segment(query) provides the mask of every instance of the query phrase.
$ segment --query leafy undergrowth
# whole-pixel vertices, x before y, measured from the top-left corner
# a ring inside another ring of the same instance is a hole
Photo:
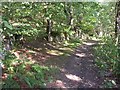
[[[27,52],[27,53],[25,51],[27,50],[23,50],[23,51],[21,51],[23,54],[22,56],[23,57],[25,58],[17,58],[21,56],[22,55],[18,53],[17,54],[13,53],[15,54],[8,53],[4,61],[3,59],[2,70],[3,68],[2,81],[3,79],[2,86],[4,88],[37,88],[46,87],[46,84],[54,80],[54,78],[52,77],[58,70],[58,68],[57,67],[47,66],[39,65],[36,61],[34,57],[31,59],[26,58],[26,55],[24,54],[25,53],[27,54],[31,54]],[[52,54],[53,53],[57,55],[57,56],[61,56],[61,52],[64,55],[72,53],[77,46],[81,44],[81,41],[77,39],[72,39],[74,40],[66,41],[65,41],[59,44],[57,43],[47,43],[49,44],[46,48],[45,46],[41,47],[43,45],[35,44],[33,45],[39,45],[39,47],[35,48],[37,49],[41,48],[42,49],[47,48],[46,53]],[[36,49],[30,49],[35,53],[33,54],[39,53],[43,53],[45,55],[42,51],[43,50],[37,51],[39,52],[33,51]],[[41,57],[37,59],[42,59],[42,57]],[[31,55],[27,55],[29,56],[31,57]],[[44,44],[43,42],[42,44]],[[32,47],[31,45],[30,47]],[[16,49],[18,49],[17,47]],[[37,57],[36,55],[35,57]],[[51,47],[53,48],[50,48]]]
[[[97,59],[96,60],[96,64],[101,70],[101,72],[100,72],[103,77],[104,75],[105,80],[104,85],[104,87],[110,88],[114,87],[118,87],[119,82],[120,68],[120,62],[118,58],[118,54],[117,47],[115,44],[115,42],[112,38],[108,37],[104,38],[103,37],[102,43],[96,47],[95,48],[95,55]]]
[[[2,66],[3,72],[2,78],[3,82],[2,81],[3,86],[1,87],[6,88],[38,88],[45,87],[47,82],[53,81],[52,80],[51,73],[52,75],[51,71],[54,72],[55,68],[54,69],[51,67],[40,66],[40,65],[29,60],[20,60],[16,59],[16,57],[14,55],[10,54],[8,54],[3,62]]]

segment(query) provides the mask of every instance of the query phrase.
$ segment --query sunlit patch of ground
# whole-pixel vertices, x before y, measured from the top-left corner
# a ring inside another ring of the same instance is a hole
[[[46,51],[47,54],[58,56],[66,54],[66,55],[74,51],[73,49],[67,47],[63,47],[56,50],[52,50],[48,49]]]
[[[84,53],[76,53],[75,55],[79,57],[86,57],[86,54]]]
[[[87,42],[83,42],[83,44],[87,45],[91,45],[90,46],[95,44],[96,43],[89,42],[85,43]]]
[[[48,84],[47,87],[48,88],[54,88],[52,87],[57,88],[61,88],[61,90],[62,90],[62,88],[65,90],[69,90],[65,87],[65,83],[64,82],[60,80],[56,80],[56,81]]]
[[[64,68],[59,68],[61,72],[66,72],[66,69]]]
[[[69,74],[64,75],[69,79],[75,81],[80,82],[82,79],[79,77],[75,75]]]
[[[37,52],[29,49],[20,49],[18,50],[13,50],[12,53],[13,54],[17,57],[16,58],[21,60],[26,59],[32,60],[32,54],[35,54]]]
[[[102,39],[95,38],[97,37],[92,37],[92,40],[96,41],[100,41]]]
[[[64,53],[57,50],[48,50],[47,53],[48,54],[59,56],[59,55],[63,55]]]
[[[60,50],[69,51],[71,52],[74,51],[73,49],[66,47],[62,48],[59,48]]]

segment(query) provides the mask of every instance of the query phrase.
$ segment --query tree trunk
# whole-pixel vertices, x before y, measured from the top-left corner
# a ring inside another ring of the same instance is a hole
[[[71,3],[67,4],[69,3],[65,3],[64,6],[64,12],[66,15],[67,21],[68,23],[67,24],[70,28],[71,31],[74,27],[73,26],[73,20],[74,22],[73,16],[73,12],[72,8]],[[67,32],[63,35],[65,35],[65,38],[66,40],[70,38],[68,38],[68,33],[70,32]]]
[[[47,19],[47,25],[46,29],[47,37],[47,41],[50,41],[51,39],[51,20]]]
[[[3,46],[3,35],[1,31],[0,33],[0,60],[4,60],[5,56],[4,57]]]
[[[115,26],[115,36],[117,39],[118,33],[117,35],[118,31],[118,15],[119,7],[118,9],[119,3],[117,2],[115,7],[116,11],[116,15]]]
[[[117,32],[118,44],[118,52],[120,57],[120,2],[119,0],[117,7],[117,15],[116,19],[117,17],[117,22],[116,26],[117,28]]]

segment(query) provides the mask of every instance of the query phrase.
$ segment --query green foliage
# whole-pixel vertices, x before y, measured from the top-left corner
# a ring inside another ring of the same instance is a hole
[[[58,36],[60,37],[60,33],[61,35],[60,31],[52,31],[51,34],[51,36],[55,37],[54,38]]]
[[[3,62],[3,64],[4,64],[6,68],[3,72],[4,73],[2,74],[7,73],[7,77],[3,82],[3,88],[18,88],[22,87],[22,84],[26,85],[26,86],[31,88],[38,87],[44,87],[46,84],[46,82],[49,82],[52,77],[50,77],[50,72],[52,69],[53,68],[42,66],[40,66],[40,65],[36,63],[32,63],[31,61],[27,60],[20,60],[16,59],[14,55],[8,54]]]
[[[117,83],[116,80],[119,80],[120,72],[120,62],[119,58],[117,45],[115,44],[115,40],[111,37],[103,37],[102,41],[99,46],[95,47],[95,53],[96,59],[95,63],[96,61],[96,66],[98,66],[101,70],[101,74],[104,76],[108,75],[107,77],[109,77],[109,75],[118,79],[115,80],[114,78],[113,80],[105,78],[107,79],[104,81],[104,87],[109,88],[117,87],[116,86]]]
[[[19,84],[14,80],[13,81],[13,76],[11,75],[9,75],[6,80],[6,81],[2,83],[4,84],[3,86],[4,90],[6,88],[20,88]]]
[[[116,84],[114,80],[105,80],[104,84],[104,88],[114,88],[112,87],[116,86]]]
[[[13,29],[11,25],[6,21],[3,21],[4,26],[9,29],[12,30]]]
[[[101,42],[100,46],[95,47],[95,54],[97,58],[96,61],[96,65],[100,68],[102,72],[106,72],[104,74],[107,72],[108,73],[112,73],[113,76],[114,74],[117,78],[117,75],[120,75],[120,66],[119,68],[120,64],[120,61],[119,60],[117,46],[115,44],[115,40],[113,38],[109,37],[104,37],[103,40],[103,42]],[[107,82],[106,80],[106,86],[113,87],[111,86],[115,86],[110,82]]]
[[[68,41],[71,43],[79,43],[79,44],[83,42],[78,38],[74,38]]]
[[[77,46],[81,43],[80,38],[80,37],[88,35],[90,36],[94,36],[93,34],[99,35],[101,31],[102,32],[104,36],[110,36],[110,32],[112,33],[114,29],[114,25],[115,21],[114,17],[115,15],[114,11],[115,9],[115,3],[99,4],[101,3],[94,2],[66,3],[62,2],[58,3],[51,3],[43,2],[45,3],[24,2],[3,2],[1,12],[3,16],[2,17],[2,29],[4,30],[0,30],[3,32],[4,36],[13,36],[13,34],[18,34],[24,36],[25,40],[29,41],[30,42],[36,39],[38,40],[42,38],[42,39],[47,37],[51,38],[52,37],[54,42],[55,39],[61,38],[62,41],[63,39],[63,44],[68,47],[73,48]],[[5,81],[3,87],[12,87],[13,84],[20,88],[20,84],[12,79],[14,77],[18,77],[18,78],[20,82],[24,82],[26,84],[30,87],[39,87],[44,86],[45,82],[45,72],[50,72],[50,68],[48,67],[44,67],[40,66],[37,64],[30,63],[30,61],[26,60],[18,60],[13,56],[15,55],[9,55],[9,53],[7,57],[6,55],[6,60],[3,61],[7,68],[7,69],[4,71],[8,73],[8,77]],[[103,42],[105,42],[106,43],[102,45],[95,48],[96,50],[96,56],[98,56],[96,63],[102,70],[105,70],[114,72],[115,74],[119,74],[120,70],[117,47],[114,43],[116,43],[110,38],[104,38]],[[27,71],[26,68],[27,64],[29,66],[30,64],[31,68],[31,69]],[[49,23],[49,31],[47,30],[48,28],[48,24],[47,20],[51,21]],[[17,66],[13,66],[13,62],[18,64]],[[15,45],[18,46],[20,45]],[[14,83],[9,83],[12,82]]]
[[[101,26],[98,25],[102,25],[108,23],[108,24],[110,27],[114,24],[111,24],[112,19],[108,13],[111,11],[109,10],[113,11],[113,4],[108,5],[101,5],[98,3],[93,2],[89,3],[85,2],[79,3],[39,3],[25,2],[17,3],[19,2],[9,3],[5,2],[3,3],[2,4],[2,13],[3,15],[2,20],[4,24],[3,28],[5,33],[6,33],[9,35],[11,35],[15,33],[20,34],[33,38],[42,37],[46,37],[47,34],[45,34],[46,30],[47,24],[46,20],[49,19],[52,21],[51,27],[52,31],[56,31],[56,32],[60,33],[59,35],[64,32],[68,33],[67,34],[67,37],[72,38],[76,32],[76,30],[82,31],[83,33],[91,35],[91,33],[94,33],[94,29]],[[72,28],[74,27],[78,28],[75,30]],[[105,17],[108,21],[106,23]],[[72,22],[70,23],[68,25],[68,22]],[[107,24],[106,27],[108,27]],[[111,7],[112,5],[112,9]],[[106,11],[107,9],[107,13]],[[110,29],[109,27],[108,29]]]
[[[97,59],[96,62],[97,66],[98,66],[103,70],[111,70],[109,71],[113,70],[111,71],[115,73],[120,73],[115,71],[119,68],[117,68],[117,64],[119,63],[118,55],[117,46],[116,47],[115,43],[112,38],[107,38],[109,37],[105,38],[104,39],[105,44],[104,42],[104,44],[99,46],[95,48],[96,52]]]
[[[1,32],[5,35],[7,35],[12,36],[10,35],[14,32],[12,31],[13,29],[12,25],[7,21],[5,20],[4,19],[2,24],[3,26],[3,32]]]

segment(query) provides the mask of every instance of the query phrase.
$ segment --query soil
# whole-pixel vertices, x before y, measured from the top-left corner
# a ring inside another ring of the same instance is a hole
[[[99,73],[99,69],[95,66],[95,56],[93,54],[93,47],[95,47],[98,43],[98,41],[90,40],[83,43],[83,44],[76,48],[74,52],[73,53],[66,57],[58,57],[51,59],[48,60],[44,63],[49,66],[58,67],[59,71],[54,75],[54,79],[56,79],[52,82],[47,84],[47,88],[98,88],[102,87],[103,78],[101,77]]]

